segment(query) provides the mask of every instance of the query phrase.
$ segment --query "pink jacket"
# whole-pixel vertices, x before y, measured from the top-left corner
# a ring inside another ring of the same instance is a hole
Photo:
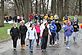
[[[35,27],[37,33],[40,33],[40,25],[37,24]]]

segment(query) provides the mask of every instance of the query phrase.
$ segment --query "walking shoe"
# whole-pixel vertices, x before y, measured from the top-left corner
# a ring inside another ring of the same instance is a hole
[[[55,44],[57,44],[57,41],[55,41]]]
[[[16,48],[12,48],[15,50],[16,50]]]
[[[65,48],[69,50],[70,48],[71,47],[67,47]]]
[[[33,53],[33,51],[29,51],[32,53]]]
[[[49,46],[51,47],[53,45],[50,44]]]
[[[46,52],[46,49],[42,49],[42,52]]]

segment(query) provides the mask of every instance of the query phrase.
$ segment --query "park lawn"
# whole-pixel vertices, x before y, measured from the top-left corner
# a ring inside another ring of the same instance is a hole
[[[82,19],[82,16],[78,16],[78,19]],[[73,16],[68,16],[72,19],[75,17]]]
[[[0,27],[0,41],[2,41],[10,39],[10,36],[11,35],[7,34],[7,29],[10,29],[12,26],[12,24],[4,24],[4,27]]]

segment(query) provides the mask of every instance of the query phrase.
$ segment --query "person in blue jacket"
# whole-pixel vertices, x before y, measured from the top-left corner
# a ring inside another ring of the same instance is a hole
[[[56,32],[57,28],[55,24],[55,21],[52,21],[49,27],[51,33],[50,40],[50,45],[49,46],[55,45],[54,44],[56,40]]]
[[[70,21],[68,21],[66,26],[64,28],[64,33],[66,37],[66,48],[69,49],[70,49],[70,39],[73,32],[74,31],[73,26],[72,26]]]

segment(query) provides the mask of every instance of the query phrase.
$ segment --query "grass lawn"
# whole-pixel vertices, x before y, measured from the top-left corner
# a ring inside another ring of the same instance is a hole
[[[4,27],[0,27],[0,41],[2,41],[6,40],[10,38],[10,35],[7,34],[7,29],[10,29],[12,26],[12,24],[4,24]]]
[[[81,22],[82,24],[82,16],[78,16],[79,22]],[[74,16],[69,16],[73,21]]]

